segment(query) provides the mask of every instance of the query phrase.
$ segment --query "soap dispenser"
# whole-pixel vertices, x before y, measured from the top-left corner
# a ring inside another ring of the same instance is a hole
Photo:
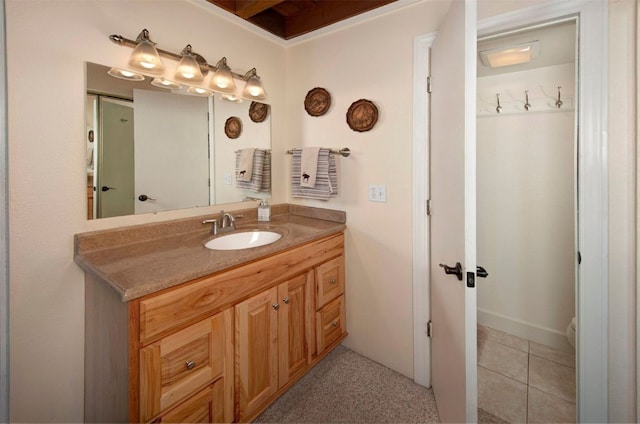
[[[270,217],[271,209],[269,204],[263,199],[258,206],[258,221],[265,222],[266,222],[270,221]]]

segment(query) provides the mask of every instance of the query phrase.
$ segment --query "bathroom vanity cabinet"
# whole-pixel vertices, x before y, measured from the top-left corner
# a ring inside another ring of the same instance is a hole
[[[124,302],[119,294],[94,273],[86,272],[85,422],[214,422],[251,421],[346,336],[344,292],[344,235],[340,232],[269,255]]]

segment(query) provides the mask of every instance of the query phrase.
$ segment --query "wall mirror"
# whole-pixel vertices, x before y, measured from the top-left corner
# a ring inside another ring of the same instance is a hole
[[[146,77],[144,81],[130,81],[113,77],[108,74],[110,67],[87,62],[86,75],[87,214],[88,219],[102,218],[215,205],[244,201],[248,198],[271,198],[270,183],[271,115],[269,106],[245,100],[239,103],[221,99],[219,95],[203,97],[189,93],[184,89],[169,89],[151,85],[152,78]],[[259,183],[239,181],[237,168],[243,149],[255,149],[265,155],[253,163],[262,171],[253,173],[261,178]]]

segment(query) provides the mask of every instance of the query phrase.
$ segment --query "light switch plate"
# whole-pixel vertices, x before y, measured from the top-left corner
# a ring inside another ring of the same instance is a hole
[[[368,200],[378,202],[386,202],[386,185],[376,185],[370,184],[368,187]]]
[[[228,185],[232,185],[232,177],[230,173],[224,173],[224,184]]]

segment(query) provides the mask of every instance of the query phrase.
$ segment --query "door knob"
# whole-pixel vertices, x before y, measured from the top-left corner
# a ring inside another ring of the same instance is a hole
[[[478,278],[485,278],[489,275],[485,268],[481,266],[477,266],[477,269],[476,274]]]
[[[446,274],[451,275],[456,275],[459,281],[463,281],[463,274],[462,267],[460,263],[461,262],[457,262],[455,266],[453,267],[443,264],[439,264],[440,267],[444,268]]]
[[[115,187],[103,186],[101,188],[102,193],[103,192],[105,192],[113,189],[117,189]]]
[[[143,202],[148,200],[155,201],[156,199],[148,197],[148,196],[144,194],[140,194],[142,195],[138,196],[138,200]]]

